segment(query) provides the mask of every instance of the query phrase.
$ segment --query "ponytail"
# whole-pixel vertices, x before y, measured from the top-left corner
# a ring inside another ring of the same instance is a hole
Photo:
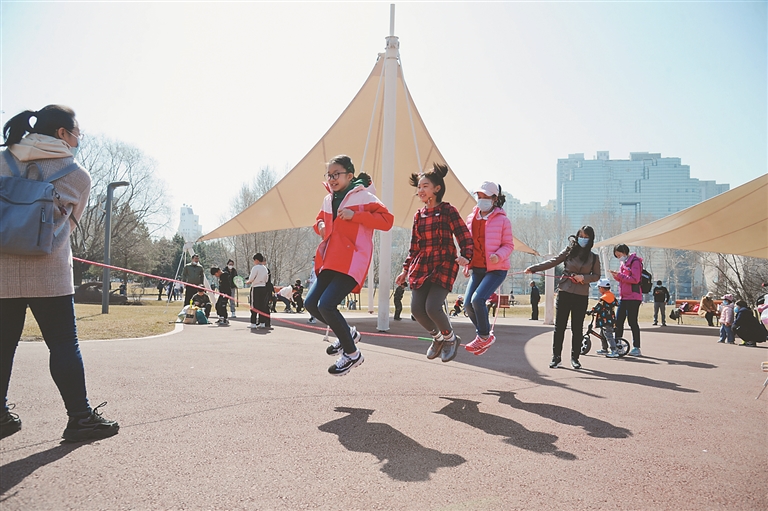
[[[55,137],[58,129],[62,127],[71,132],[76,127],[75,112],[68,107],[60,105],[49,105],[38,111],[26,110],[11,118],[3,127],[3,135],[5,143],[0,146],[7,147],[19,143],[27,133],[32,133],[46,135]],[[37,118],[33,127],[30,121],[32,118]]]

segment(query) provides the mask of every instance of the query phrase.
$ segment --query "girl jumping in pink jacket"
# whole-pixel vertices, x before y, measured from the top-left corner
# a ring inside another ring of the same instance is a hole
[[[493,182],[485,181],[475,192],[478,198],[476,206],[466,220],[467,226],[471,232],[474,245],[473,255],[468,265],[463,269],[469,280],[465,294],[465,310],[476,328],[477,337],[465,346],[466,350],[481,356],[495,341],[495,336],[490,331],[490,327],[486,302],[506,278],[510,265],[510,256],[514,249],[512,226],[503,208],[505,197],[501,192],[501,187]]]

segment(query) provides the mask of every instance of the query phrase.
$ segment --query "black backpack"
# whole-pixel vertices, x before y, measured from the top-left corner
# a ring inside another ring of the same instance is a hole
[[[646,294],[651,292],[653,285],[653,278],[652,274],[643,267],[641,273],[641,277],[640,286],[642,293]]]

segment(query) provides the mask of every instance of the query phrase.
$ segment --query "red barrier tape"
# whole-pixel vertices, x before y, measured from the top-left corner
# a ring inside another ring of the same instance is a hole
[[[106,264],[90,261],[73,256],[73,260],[92,265],[108,268],[112,270],[120,271],[151,278],[168,282],[178,283],[218,295],[224,296],[229,299],[233,299],[239,304],[236,298],[223,293],[192,284],[177,280],[146,273]],[[271,319],[295,326],[325,332],[325,327],[313,326],[281,318],[276,317]],[[389,334],[377,332],[360,332],[362,334],[379,337],[405,338],[409,339],[426,340],[426,338],[413,336]],[[271,318],[270,314],[261,311],[249,305],[249,309],[253,312]]]

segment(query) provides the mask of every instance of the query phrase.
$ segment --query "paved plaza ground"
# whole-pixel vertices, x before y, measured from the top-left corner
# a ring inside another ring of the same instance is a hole
[[[47,349],[42,342],[23,342],[18,349],[9,396],[24,424],[21,432],[0,441],[0,507],[1,511],[60,509],[97,510],[202,509],[454,510],[707,509],[768,510],[768,391],[759,401],[755,399],[767,375],[759,370],[768,350],[718,344],[716,327],[642,325],[642,358],[608,359],[591,354],[582,357],[583,370],[571,370],[566,349],[563,368],[550,370],[552,327],[518,318],[498,319],[496,344],[480,358],[462,350],[453,363],[426,360],[427,342],[412,338],[425,334],[414,321],[393,322],[389,333],[406,337],[375,337],[376,317],[350,312],[350,322],[363,332],[364,364],[340,379],[326,374],[334,359],[326,355],[322,329],[310,330],[303,315],[276,314],[274,331],[249,331],[247,319],[233,320],[231,327],[187,326],[175,334],[148,339],[81,342],[92,406],[108,400],[104,415],[121,423],[118,436],[93,443],[63,444],[59,441],[66,421],[63,405],[48,372]],[[456,330],[467,342],[475,335],[466,317],[455,321]]]

